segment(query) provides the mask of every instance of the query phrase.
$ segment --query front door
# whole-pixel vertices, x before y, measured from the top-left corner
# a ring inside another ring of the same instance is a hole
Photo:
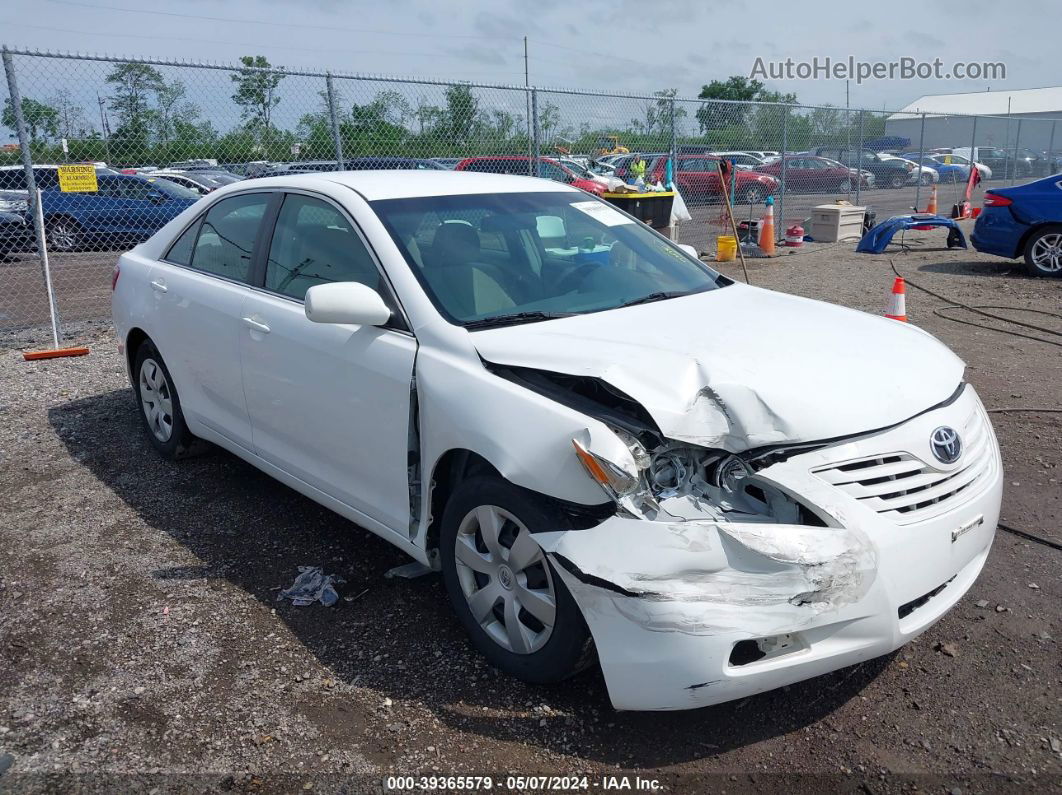
[[[409,526],[408,456],[411,385],[416,348],[414,336],[398,328],[313,323],[305,317],[303,299],[309,287],[335,281],[357,281],[373,287],[397,311],[371,252],[346,214],[327,200],[294,192],[286,196],[278,216],[265,263],[264,289],[249,292],[241,313],[240,346],[245,389],[255,452],[266,461],[405,536]]]

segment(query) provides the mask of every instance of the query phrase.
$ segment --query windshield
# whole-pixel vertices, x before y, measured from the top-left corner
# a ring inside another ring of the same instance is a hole
[[[183,198],[196,199],[200,198],[200,194],[196,191],[177,184],[162,177],[152,178],[148,180],[151,184],[151,188],[174,198]]]
[[[599,199],[577,192],[545,192],[462,195],[383,200],[371,203],[435,306],[449,321],[472,328],[540,320],[593,312],[715,289],[730,282],[639,222]]]

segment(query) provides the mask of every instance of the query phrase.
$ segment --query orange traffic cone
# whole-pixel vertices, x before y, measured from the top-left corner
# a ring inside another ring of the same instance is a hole
[[[760,248],[766,256],[774,256],[776,252],[775,246],[774,209],[773,197],[768,197],[766,204],[766,211],[761,222],[758,244]]]
[[[933,184],[930,196],[929,202],[926,209],[926,213],[929,214],[936,215],[938,212],[937,187]]]
[[[886,310],[885,317],[903,322],[907,322],[905,303],[905,280],[901,277],[896,277],[894,281],[887,311]]]

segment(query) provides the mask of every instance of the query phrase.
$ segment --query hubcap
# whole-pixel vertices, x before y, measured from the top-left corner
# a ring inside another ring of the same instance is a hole
[[[518,654],[530,654],[542,648],[550,637],[556,618],[556,595],[550,572],[541,549],[524,524],[512,514],[497,506],[483,505],[469,512],[460,523],[455,544],[456,569],[461,588],[472,614],[489,637],[505,649]]]
[[[1062,270],[1062,234],[1045,234],[1034,243],[1032,251],[1032,259],[1034,263],[1040,270],[1053,273]]]
[[[173,430],[172,397],[168,382],[162,369],[155,360],[149,358],[144,361],[141,367],[139,377],[139,387],[143,411],[149,428],[157,440],[166,443],[170,438]]]

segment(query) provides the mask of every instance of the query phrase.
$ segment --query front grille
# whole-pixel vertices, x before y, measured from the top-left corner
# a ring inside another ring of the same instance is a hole
[[[932,518],[948,511],[976,495],[991,478],[995,457],[992,449],[990,429],[980,410],[975,407],[959,431],[964,447],[959,467],[946,471],[939,469],[906,452],[895,452],[833,464],[813,470],[814,474],[835,486],[877,513],[901,525],[912,524]]]

